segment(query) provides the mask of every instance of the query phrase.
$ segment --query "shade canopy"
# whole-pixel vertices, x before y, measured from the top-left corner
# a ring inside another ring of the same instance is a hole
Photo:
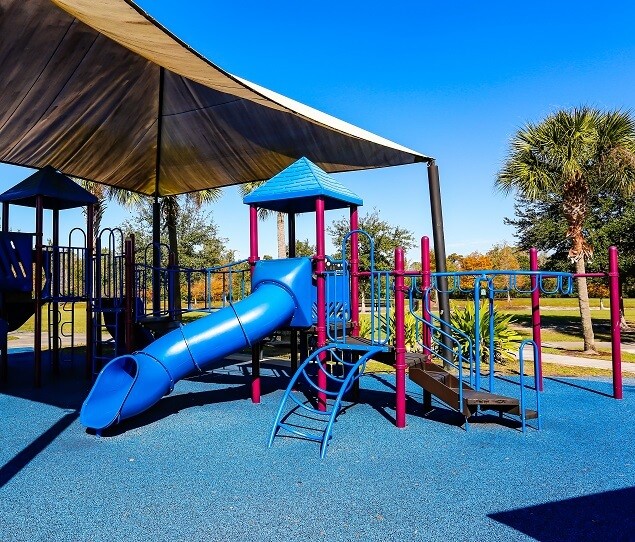
[[[37,196],[42,196],[42,203],[44,209],[60,210],[81,207],[97,203],[97,198],[68,177],[57,171],[52,166],[46,166],[0,195],[0,202],[36,208]]]
[[[294,213],[315,212],[315,202],[318,197],[323,197],[325,210],[337,209],[362,205],[363,201],[350,190],[305,157],[302,157],[243,198],[244,203],[279,212]]]
[[[358,170],[427,161],[426,156],[356,127],[226,72],[183,43],[129,0],[0,0],[0,80],[4,89],[0,96],[0,162],[38,168],[50,164],[65,174],[147,194],[168,195],[268,179],[300,157],[305,155],[327,172]]]

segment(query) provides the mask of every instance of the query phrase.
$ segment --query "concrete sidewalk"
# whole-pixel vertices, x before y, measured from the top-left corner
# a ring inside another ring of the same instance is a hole
[[[542,362],[562,365],[612,370],[612,360],[599,359],[591,356],[587,357],[582,357],[564,354],[556,354],[542,352]],[[542,344],[543,348],[559,348],[571,350],[578,350],[582,351],[583,345],[583,341],[547,341]],[[635,373],[635,363],[629,362],[622,362],[622,372]],[[621,348],[621,352],[635,353],[635,344],[629,343],[622,343]],[[611,350],[611,343],[607,342],[596,342],[596,346],[602,350]],[[527,360],[533,360],[533,351],[529,346],[525,348],[525,355]]]

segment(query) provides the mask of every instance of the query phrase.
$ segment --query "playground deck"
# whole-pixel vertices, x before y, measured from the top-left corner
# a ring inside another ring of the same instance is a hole
[[[44,388],[35,391],[31,385],[30,353],[11,356],[12,384],[0,392],[0,541],[78,541],[149,540],[228,541],[476,540],[503,541],[631,540],[635,531],[635,460],[633,456],[635,401],[635,381],[626,381],[623,401],[610,399],[610,381],[545,380],[543,429],[523,434],[497,424],[472,422],[469,432],[459,427],[462,417],[433,403],[436,408],[427,418],[421,415],[421,388],[408,382],[407,427],[400,431],[389,421],[394,415],[394,378],[388,373],[361,377],[361,403],[344,410],[338,418],[326,460],[319,460],[318,444],[279,436],[270,450],[266,442],[287,377],[286,369],[277,363],[262,366],[263,403],[251,404],[247,365],[233,359],[207,375],[180,382],[172,394],[150,410],[115,427],[114,433],[100,439],[86,433],[78,420],[78,410],[88,390],[80,368],[63,367],[61,380],[54,381],[45,373]]]

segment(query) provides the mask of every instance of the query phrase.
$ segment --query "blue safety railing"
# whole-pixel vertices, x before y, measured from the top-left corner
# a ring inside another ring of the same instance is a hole
[[[244,259],[238,261],[211,267],[195,268],[180,266],[172,266],[158,269],[161,304],[160,316],[167,316],[176,317],[177,312],[183,313],[194,312],[214,312],[246,297],[250,292],[250,274],[248,260]],[[152,279],[155,269],[146,262],[135,264],[136,290],[137,296],[144,300],[148,301],[151,296]],[[172,292],[176,286],[177,279],[181,285],[182,306],[179,310],[174,305]],[[150,302],[145,302],[143,310],[138,316],[142,317],[154,313]]]
[[[463,405],[463,384],[466,380],[464,373],[467,366],[468,377],[467,382],[474,387],[475,373],[474,352],[472,339],[466,334],[457,328],[446,322],[433,313],[430,308],[430,300],[431,288],[426,289],[422,294],[423,308],[430,321],[425,319],[415,311],[414,294],[417,288],[414,280],[409,291],[409,309],[419,326],[429,330],[431,342],[430,346],[425,345],[422,339],[423,333],[418,334],[420,348],[433,359],[440,361],[444,368],[450,367],[456,372],[459,383],[458,390],[459,397],[458,401],[459,405]],[[448,353],[447,347],[442,338],[446,337],[452,345],[452,350]],[[464,354],[463,344],[467,344],[468,356]],[[447,328],[450,332],[444,331],[443,327]]]
[[[344,348],[334,345],[328,345],[314,351],[302,364],[292,377],[286,389],[277,412],[269,440],[268,446],[271,447],[276,436],[281,429],[302,438],[320,443],[320,457],[325,458],[328,443],[332,435],[333,424],[341,409],[343,398],[363,372],[367,360],[383,349],[379,347],[352,347]],[[319,395],[327,398],[324,410],[315,407]],[[318,377],[321,372],[326,377],[327,387],[321,387],[318,383]],[[301,424],[313,423],[317,428]],[[291,419],[298,419],[298,423],[293,423]],[[292,407],[286,410],[288,403]]]
[[[494,319],[495,312],[494,301],[496,296],[514,291],[525,295],[537,290],[546,295],[567,295],[572,293],[574,284],[573,274],[564,272],[479,270],[475,271],[432,273],[432,287],[424,292],[417,288],[417,278],[412,278],[410,293],[410,312],[416,318],[418,344],[431,358],[439,360],[444,366],[454,368],[461,384],[464,380],[462,369],[465,364],[469,366],[470,384],[474,389],[495,393],[495,378],[511,382],[515,381],[495,375],[495,368],[497,347],[495,338]],[[527,424],[526,413],[527,392],[535,392],[537,428],[541,428],[539,387],[538,346],[531,340],[523,340],[518,353],[520,379],[519,416],[524,433]],[[473,337],[468,336],[430,311],[430,296],[432,291],[471,297],[475,308]],[[482,383],[481,361],[483,357],[481,349],[481,313],[484,303],[489,315],[487,326],[489,345],[487,384]],[[525,373],[524,350],[530,344],[534,352],[534,373],[532,382],[528,382]],[[415,293],[420,293],[428,321],[416,312],[414,299]],[[427,347],[422,340],[424,328],[429,328],[431,345]],[[447,278],[447,286],[440,291],[441,278]],[[465,356],[460,352],[468,350],[470,355]],[[446,342],[451,344],[450,350]],[[458,404],[462,404],[461,396]]]
[[[392,282],[391,271],[380,271],[375,268],[375,253],[374,240],[366,231],[358,229],[349,232],[343,239],[341,245],[341,259],[335,259],[327,257],[327,269],[325,273],[326,281],[327,337],[329,341],[338,344],[347,344],[347,326],[350,320],[350,264],[346,257],[348,244],[353,234],[361,234],[367,238],[369,245],[369,269],[361,272],[361,276],[368,279],[370,302],[370,329],[368,338],[373,345],[379,345],[386,349],[390,346],[391,336],[390,318]]]
[[[519,347],[519,363],[520,405],[521,419],[523,434],[526,430],[525,389],[533,390],[535,397],[535,401],[537,429],[541,430],[541,406],[539,386],[539,380],[540,376],[539,367],[539,354],[537,345],[532,339],[527,339],[522,341]],[[531,345],[533,350],[534,371],[533,378],[533,387],[531,384],[525,385],[525,381],[524,350],[526,345]]]

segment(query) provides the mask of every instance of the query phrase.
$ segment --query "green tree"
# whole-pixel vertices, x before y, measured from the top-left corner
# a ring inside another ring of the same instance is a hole
[[[406,252],[415,246],[414,234],[408,230],[391,224],[381,219],[377,209],[373,209],[373,211],[359,218],[359,228],[369,234],[374,242],[375,268],[379,270],[389,270],[393,268],[395,246],[402,246]],[[335,247],[341,247],[343,239],[350,232],[350,222],[344,217],[333,222],[327,229],[328,233],[332,236],[332,241]],[[370,245],[368,239],[365,235],[359,234],[360,247],[359,254],[361,271],[370,269]],[[347,257],[350,257],[350,246],[347,246]],[[341,257],[338,250],[335,257]]]
[[[310,243],[308,239],[303,240],[296,240],[296,257],[311,257],[316,253],[315,246]]]
[[[226,245],[228,240],[219,236],[217,226],[213,220],[211,212],[205,210],[190,199],[184,199],[177,217],[175,232],[178,238],[178,255],[181,267],[202,268],[230,262],[234,260],[234,251],[227,249]],[[120,226],[126,235],[135,234],[137,251],[143,253],[152,242],[152,209],[150,204],[135,208],[133,215]],[[161,231],[161,242],[167,244],[168,238],[168,230],[165,224]]]
[[[619,252],[620,274],[626,295],[635,295],[635,199],[620,194],[599,192],[592,187],[592,191],[589,206],[589,212],[585,221],[584,230],[594,250],[593,258],[587,262],[586,268],[590,272],[606,271],[608,267],[608,246],[616,245]],[[530,201],[517,196],[515,207],[515,219],[507,218],[504,222],[515,227],[519,248],[526,250],[533,246],[549,255],[540,267],[564,271],[573,271],[568,255],[568,247],[564,235],[567,229],[566,221],[555,204],[550,201]]]
[[[570,241],[568,256],[575,264],[577,274],[586,273],[586,260],[592,256],[593,249],[583,228],[589,212],[589,204],[592,187],[600,187],[602,191],[610,193],[631,193],[635,185],[635,122],[628,112],[618,111],[602,112],[586,107],[558,112],[549,116],[539,124],[530,124],[516,133],[512,140],[510,152],[496,180],[497,187],[507,193],[514,190],[526,200],[549,201],[558,206],[566,221],[567,229],[565,235]],[[586,279],[580,276],[577,280],[579,307],[581,315],[585,352],[596,352],[591,320]]]
[[[514,271],[520,269],[520,263],[518,257],[518,250],[514,247],[509,246],[506,242],[501,244],[495,244],[486,254],[490,261],[493,269],[498,270],[505,270]],[[512,287],[510,275],[502,275],[494,278],[494,284],[497,289],[506,291],[507,300],[511,302],[511,291]],[[516,282],[517,286],[524,290],[528,290],[529,283],[523,279],[526,277],[517,277]]]

